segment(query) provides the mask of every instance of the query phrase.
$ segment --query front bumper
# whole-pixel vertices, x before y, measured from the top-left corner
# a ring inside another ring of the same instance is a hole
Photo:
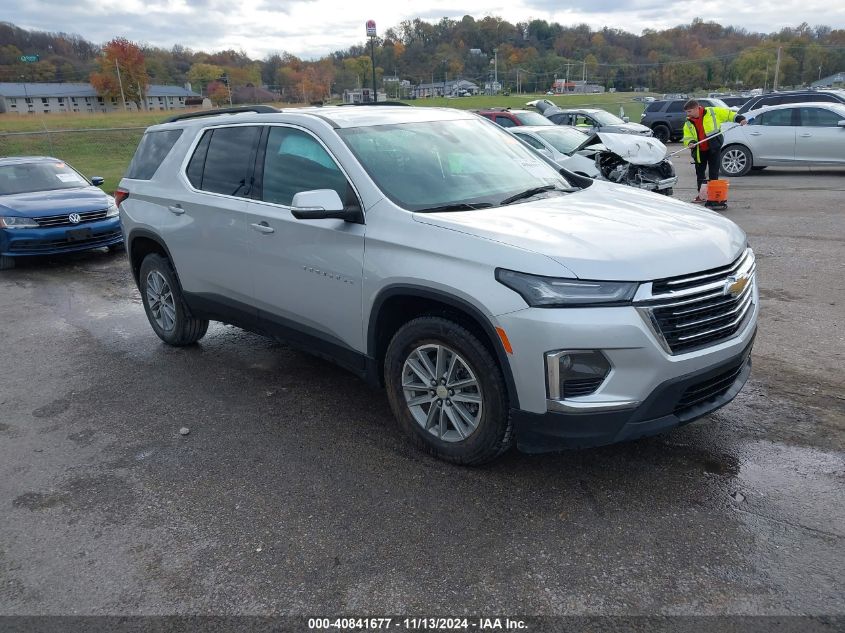
[[[511,410],[515,429],[517,447],[525,453],[538,453],[571,448],[583,448],[605,445],[654,435],[691,422],[727,404],[739,393],[750,375],[751,367],[750,355],[753,344],[753,333],[750,340],[741,352],[713,366],[662,382],[637,408],[619,411],[592,413],[566,413],[551,411],[541,414],[520,410]]]
[[[49,255],[82,251],[119,244],[124,240],[119,218],[115,217],[68,227],[13,229],[0,229],[0,255],[15,257],[20,256]]]

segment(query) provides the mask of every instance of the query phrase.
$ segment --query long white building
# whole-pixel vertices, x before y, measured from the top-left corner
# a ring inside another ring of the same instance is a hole
[[[125,108],[118,99],[109,99],[99,96],[91,84],[87,83],[0,83],[0,113],[39,114],[76,112],[83,113],[108,112]],[[180,86],[160,85],[150,85],[147,89],[144,105],[147,110],[167,110],[182,109],[191,104],[189,100],[201,100],[200,95]],[[126,102],[126,108],[134,110],[137,106],[132,102]]]

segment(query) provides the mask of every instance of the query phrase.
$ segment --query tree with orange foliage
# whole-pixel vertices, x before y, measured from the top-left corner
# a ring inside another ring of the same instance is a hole
[[[105,44],[102,50],[102,56],[97,60],[100,70],[91,74],[90,81],[99,95],[105,98],[121,100],[121,84],[126,101],[134,103],[140,110],[148,84],[148,79],[143,52],[138,46],[124,38],[118,37]]]

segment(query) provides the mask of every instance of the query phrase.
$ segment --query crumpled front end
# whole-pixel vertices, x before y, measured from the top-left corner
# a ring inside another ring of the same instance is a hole
[[[624,160],[614,153],[609,151],[596,153],[596,165],[600,172],[603,179],[616,183],[671,195],[672,191],[678,179],[673,165],[668,159],[649,165],[636,165]]]

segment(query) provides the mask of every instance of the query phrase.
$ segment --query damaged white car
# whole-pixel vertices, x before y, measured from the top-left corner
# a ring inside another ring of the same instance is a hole
[[[622,134],[600,133],[584,133],[576,128],[565,126],[521,126],[508,131],[541,154],[568,170],[582,175],[670,195],[678,179],[673,165],[667,157],[667,147],[655,138]]]

